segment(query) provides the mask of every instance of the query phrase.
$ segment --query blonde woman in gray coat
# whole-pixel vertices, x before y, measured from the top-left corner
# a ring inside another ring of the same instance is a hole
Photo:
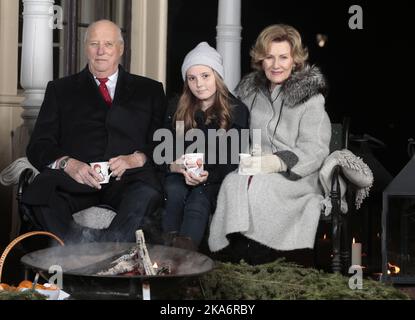
[[[223,181],[219,194],[216,210],[210,227],[209,246],[213,253],[228,247],[230,240],[243,238],[272,252],[308,248],[313,248],[316,232],[321,211],[322,192],[318,179],[318,172],[328,154],[331,135],[331,124],[325,109],[324,93],[326,86],[324,79],[317,67],[307,65],[308,51],[303,47],[300,34],[293,27],[286,25],[272,25],[262,31],[251,51],[252,66],[256,71],[247,76],[242,80],[237,89],[238,96],[250,108],[251,150],[252,156],[241,159],[238,171],[231,174]],[[253,263],[268,261],[273,257],[267,253],[267,257],[252,258]],[[232,249],[233,254],[239,254],[249,262],[250,258]]]

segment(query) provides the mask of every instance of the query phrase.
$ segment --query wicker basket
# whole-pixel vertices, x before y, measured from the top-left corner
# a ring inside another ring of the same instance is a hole
[[[21,235],[12,241],[6,248],[2,254],[0,258],[0,282],[1,284],[2,272],[3,268],[6,257],[16,244],[25,239],[32,236],[39,235],[46,235],[51,237],[58,241],[60,245],[64,246],[64,242],[57,236],[52,233],[44,231],[32,231],[34,232],[29,232],[22,235]]]

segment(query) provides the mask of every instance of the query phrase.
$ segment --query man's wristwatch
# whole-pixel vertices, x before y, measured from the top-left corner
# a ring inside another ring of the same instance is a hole
[[[71,157],[67,156],[63,158],[59,161],[58,168],[61,170],[65,170],[66,166],[67,168],[68,162],[70,158]]]

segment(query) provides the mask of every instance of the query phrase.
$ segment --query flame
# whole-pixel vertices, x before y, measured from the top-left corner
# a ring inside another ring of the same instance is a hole
[[[389,270],[387,271],[388,275],[393,274],[399,274],[400,272],[400,268],[396,265],[394,265],[388,262],[388,266]]]
[[[353,239],[352,243],[355,244],[356,242],[354,236]]]
[[[158,267],[158,264],[155,262],[152,267],[155,269],[159,268]]]
[[[324,233],[323,239],[326,240],[327,239],[327,235],[325,234]]]

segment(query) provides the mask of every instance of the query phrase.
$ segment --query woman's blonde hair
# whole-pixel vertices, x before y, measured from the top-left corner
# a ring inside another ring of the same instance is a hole
[[[216,83],[216,89],[215,100],[212,106],[206,110],[206,124],[216,121],[221,129],[229,129],[231,121],[231,107],[229,93],[225,83],[215,70],[212,69]],[[186,79],[184,85],[183,92],[179,100],[177,109],[173,119],[173,128],[175,125],[176,121],[183,121],[184,125],[185,131],[197,127],[197,124],[195,120],[195,114],[201,107],[197,98],[192,93]]]
[[[295,70],[299,70],[303,69],[308,58],[308,50],[303,46],[301,37],[298,31],[294,27],[283,24],[270,25],[262,31],[259,35],[254,46],[250,51],[252,68],[262,71],[262,62],[265,58],[270,45],[273,42],[280,42],[287,41],[291,47],[291,52],[295,65]]]

